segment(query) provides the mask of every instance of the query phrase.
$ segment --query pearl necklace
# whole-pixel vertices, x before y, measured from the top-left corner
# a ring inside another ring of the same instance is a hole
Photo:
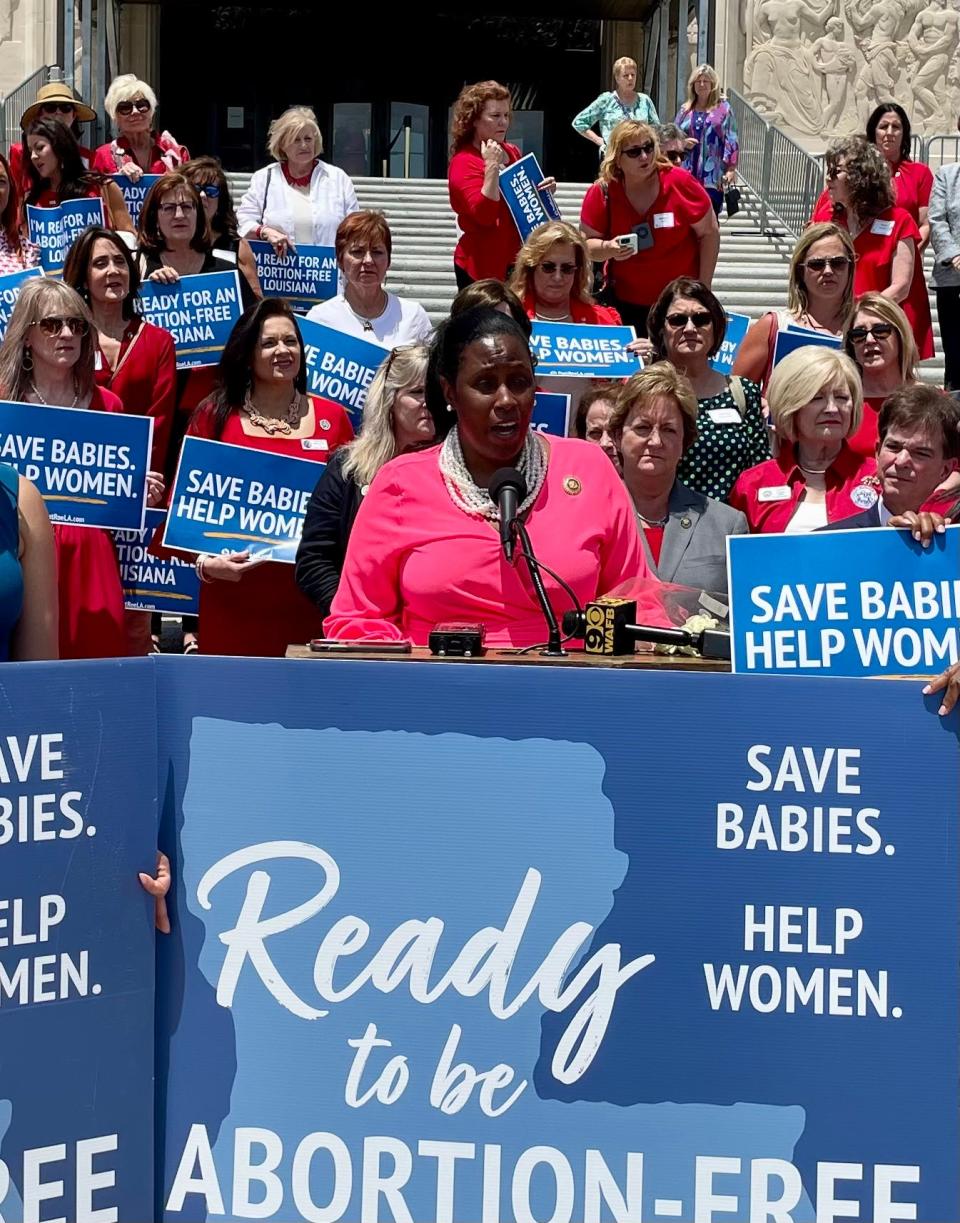
[[[493,502],[487,489],[478,487],[467,467],[456,426],[450,431],[440,449],[439,467],[446,488],[454,505],[472,517],[479,517],[494,523],[499,522],[499,508]],[[543,485],[547,470],[547,457],[544,445],[536,433],[528,431],[516,467],[525,479],[529,491],[518,509],[518,517],[527,511],[536,499]]]
[[[35,382],[31,380],[29,386],[36,397],[42,406],[50,406],[39,390]],[[76,407],[79,397],[79,391],[75,385],[75,392],[71,404],[65,406],[72,408]]]
[[[277,433],[289,436],[299,424],[303,414],[303,397],[299,392],[295,393],[290,405],[284,414],[280,418],[265,416],[254,406],[248,390],[241,409],[247,416],[251,424],[264,430],[268,435],[272,436]]]

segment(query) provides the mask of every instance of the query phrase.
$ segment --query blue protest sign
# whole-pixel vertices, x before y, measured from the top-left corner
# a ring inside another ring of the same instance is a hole
[[[113,182],[118,186],[134,225],[138,225],[145,199],[150,190],[162,175],[155,174],[143,174],[137,182],[133,182],[126,174],[119,173],[111,176]]]
[[[529,153],[499,172],[500,191],[517,227],[522,241],[538,226],[551,220],[560,220],[560,211],[551,192],[538,190],[537,185],[545,179],[534,153]]]
[[[0,339],[5,335],[6,329],[21,289],[24,283],[43,274],[40,268],[33,268],[26,270],[0,276]]]
[[[72,199],[51,207],[26,206],[29,240],[39,248],[41,265],[47,275],[61,276],[67,254],[74,241],[84,230],[92,225],[104,226],[105,219],[102,199],[98,196],[94,198]]]
[[[0,902],[0,1046],[3,1052],[0,1080],[0,1214],[4,1220],[153,1219],[154,901],[141,889],[137,872],[154,870],[157,844],[156,727],[153,668],[148,659],[91,663],[9,664],[0,672],[0,699],[6,712],[0,759],[0,840],[3,846],[3,898]]]
[[[175,931],[160,947],[159,1042],[168,1071],[162,1219],[402,1220],[412,1223],[650,1220],[948,1220],[957,1218],[958,940],[957,936],[958,712],[942,721],[916,684],[443,664],[202,659],[158,669],[162,699],[175,713],[163,735],[166,837],[178,864]],[[710,768],[690,768],[691,754],[706,742],[691,720],[709,729]],[[657,736],[637,735],[637,710],[657,709]],[[906,742],[921,768],[895,768]]]
[[[571,395],[537,390],[535,397],[534,411],[531,420],[531,427],[538,431],[565,437],[569,432]]]
[[[600,326],[584,324],[551,323],[534,321],[530,346],[537,358],[536,372],[538,376],[555,375],[573,375],[589,377],[626,378],[640,371],[643,365],[637,356],[625,349],[636,337],[633,327]]]
[[[178,369],[217,364],[225,344],[243,309],[238,274],[234,271],[209,273],[183,277],[172,285],[145,280],[139,293],[143,316],[150,322],[170,332],[175,342]]]
[[[141,531],[115,532],[115,540],[126,609],[161,612],[182,615],[197,614],[199,610],[199,579],[193,562],[177,554],[161,557],[154,556],[149,551],[158,523],[152,519],[152,511],[148,510],[145,528]],[[159,523],[165,521],[166,513],[159,513]]]
[[[269,560],[294,562],[307,504],[324,468],[322,463],[189,436],[184,441],[172,491],[164,539],[164,546],[190,552],[225,552],[246,551]]]
[[[277,297],[286,299],[294,310],[303,311],[336,295],[338,286],[338,271],[334,248],[302,245],[284,257],[278,256],[269,242],[250,240],[250,246],[256,261],[260,287],[265,297]]]
[[[774,367],[785,357],[799,348],[807,346],[820,346],[840,350],[842,346],[841,338],[824,333],[798,329],[787,329],[778,331],[774,352],[773,365]]]
[[[52,522],[89,527],[139,529],[143,526],[153,418],[126,414],[0,401],[0,461],[6,462],[35,484],[44,499]]]
[[[771,674],[865,676],[938,673],[960,656],[960,527],[950,527],[924,549],[907,532],[890,529],[816,532],[812,534],[739,536],[727,538],[734,670]]]
[[[359,429],[367,390],[377,370],[388,354],[388,350],[381,345],[358,339],[321,324],[302,318],[297,321],[305,344],[308,388],[309,393],[338,403],[346,410],[355,431]]]
[[[728,376],[733,373],[733,368],[737,354],[742,344],[752,320],[746,315],[726,313],[726,319],[727,323],[725,337],[720,349],[710,361],[710,366],[716,371]]]

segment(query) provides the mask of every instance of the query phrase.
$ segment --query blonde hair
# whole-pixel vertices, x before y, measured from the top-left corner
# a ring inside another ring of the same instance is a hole
[[[361,486],[370,484],[379,470],[397,454],[392,415],[394,404],[400,392],[424,382],[426,376],[429,348],[423,344],[397,346],[380,365],[367,391],[363,409],[363,418],[359,436],[345,448],[346,456],[342,468],[343,478],[351,478]]]
[[[612,68],[613,76],[615,81],[620,71],[626,67],[632,67],[636,72],[638,68],[637,62],[632,57],[626,56],[620,56],[614,63]]]
[[[319,157],[323,151],[321,133],[313,109],[306,106],[292,106],[271,122],[268,129],[267,150],[276,162],[283,162],[285,158],[282,152],[283,146],[303,130],[310,130],[314,136],[315,144],[315,156]]]
[[[116,107],[119,102],[130,101],[142,96],[149,102],[151,107],[151,117],[156,110],[158,103],[156,95],[149,84],[137,78],[135,74],[124,74],[114,78],[104,98],[104,107],[116,127],[117,122]]]
[[[695,107],[697,100],[694,88],[694,82],[701,76],[705,76],[711,81],[712,87],[707,102],[707,107],[712,108],[720,102],[720,86],[719,77],[715,69],[708,62],[695,66],[689,76],[687,86],[687,98],[683,109],[689,110]]]
[[[623,174],[617,163],[626,144],[632,140],[652,141],[655,147],[654,157],[658,167],[669,168],[672,163],[662,154],[656,128],[645,122],[630,119],[619,122],[611,131],[604,156],[601,162],[598,177],[600,182],[608,184],[615,180],[623,182]]]
[[[853,286],[856,256],[853,242],[847,229],[833,222],[823,222],[810,225],[801,235],[794,248],[789,265],[787,303],[789,312],[797,317],[809,309],[809,298],[803,278],[804,270],[800,265],[804,262],[810,249],[816,242],[829,238],[837,238],[841,243],[844,253],[849,258],[848,279],[843,301],[843,321],[845,329],[853,313]]]
[[[856,362],[855,349],[849,338],[849,331],[855,324],[856,316],[862,312],[870,314],[893,326],[899,337],[899,368],[902,383],[918,381],[917,365],[920,359],[911,325],[900,305],[876,292],[867,292],[855,301],[845,330],[844,345],[845,352]]]
[[[608,416],[607,431],[614,436],[618,450],[620,440],[627,418],[635,408],[643,408],[652,400],[661,396],[673,399],[680,410],[683,427],[683,451],[687,450],[696,439],[699,404],[691,383],[687,377],[668,362],[661,361],[647,367],[632,376],[622,384]]]
[[[863,406],[863,394],[859,373],[853,361],[842,352],[819,345],[808,345],[799,348],[780,361],[774,369],[767,387],[767,398],[773,422],[779,435],[789,441],[797,441],[792,419],[828,384],[838,378],[843,379],[852,401],[851,419],[846,436],[851,437],[861,425]]]
[[[13,401],[23,401],[31,380],[31,368],[25,368],[23,360],[27,347],[27,336],[30,326],[48,312],[79,316],[85,319],[88,325],[86,334],[81,337],[80,353],[73,370],[79,399],[84,399],[94,388],[94,323],[89,309],[79,294],[63,281],[45,277],[27,281],[19,293],[0,348],[0,395]]]
[[[558,243],[570,244],[575,248],[578,271],[571,293],[571,298],[590,305],[594,300],[590,291],[593,277],[593,267],[587,253],[585,241],[579,231],[570,224],[562,221],[550,221],[536,227],[529,235],[517,255],[508,286],[521,299],[533,289],[533,269],[546,258],[551,248]]]

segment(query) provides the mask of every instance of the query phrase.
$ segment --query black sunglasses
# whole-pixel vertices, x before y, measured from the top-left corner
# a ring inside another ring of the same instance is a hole
[[[622,155],[632,159],[638,159],[641,155],[650,156],[655,152],[656,147],[655,143],[649,141],[637,146],[633,146],[622,151]]]
[[[827,258],[823,257],[816,257],[805,261],[801,266],[814,272],[823,272],[829,264],[830,271],[836,272],[841,271],[850,264],[851,260],[846,256],[836,256]]]
[[[871,333],[875,339],[884,339],[891,335],[894,329],[893,325],[888,323],[874,323],[869,326],[855,326],[848,331],[848,339],[855,344],[863,343]]]
[[[686,326],[688,322],[692,322],[697,329],[701,329],[712,323],[713,319],[712,314],[705,310],[688,313],[671,313],[666,316],[666,321],[670,326],[678,329]]]
[[[684,154],[676,150],[671,151],[666,151],[665,155],[673,164],[680,164],[684,158]]]
[[[73,103],[67,102],[61,102],[59,103],[45,103],[41,105],[41,114],[66,114],[75,112],[77,106]]]
[[[551,276],[559,270],[560,274],[564,276],[570,276],[576,273],[579,265],[575,263],[559,263],[552,261],[543,261],[539,266],[544,273]]]
[[[126,116],[132,114],[134,109],[141,113],[148,113],[151,109],[151,104],[146,98],[141,98],[134,100],[120,101],[115,108],[116,113]]]

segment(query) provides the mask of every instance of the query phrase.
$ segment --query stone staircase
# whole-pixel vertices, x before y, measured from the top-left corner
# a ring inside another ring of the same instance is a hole
[[[444,317],[457,290],[451,260],[457,237],[455,219],[449,208],[446,180],[409,180],[382,178],[354,179],[361,207],[385,212],[393,237],[393,257],[386,287],[399,295],[420,301],[434,322]],[[793,242],[789,234],[775,235],[761,233],[757,203],[742,188],[742,210],[733,220],[724,215],[720,222],[722,236],[719,260],[713,288],[728,311],[756,318],[767,310],[785,307],[787,270]],[[563,216],[576,225],[581,203],[588,184],[563,183],[559,185],[556,198]],[[924,378],[942,385],[943,369],[936,312],[932,302],[935,338],[939,355],[923,366]],[[229,178],[235,202],[246,188],[250,175],[230,174]]]

